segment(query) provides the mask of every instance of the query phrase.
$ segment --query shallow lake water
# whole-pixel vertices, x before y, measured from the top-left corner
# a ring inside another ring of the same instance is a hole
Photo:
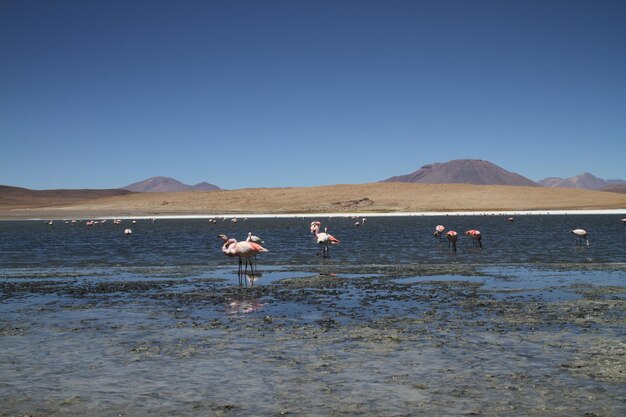
[[[108,223],[92,227],[54,222],[0,222],[0,416],[145,416],[164,415],[187,416],[345,416],[474,415],[497,416],[626,416],[626,229],[615,216],[518,216],[513,224],[501,216],[449,217],[369,218],[364,227],[355,227],[353,218],[320,219],[342,243],[331,248],[331,258],[321,258],[308,230],[311,219],[253,219],[210,224],[205,220],[163,220],[118,226]],[[243,239],[249,231],[263,237],[270,252],[259,256],[256,274],[239,277],[236,261],[221,254],[219,232]],[[431,234],[439,223],[459,231],[478,227],[484,235],[482,251],[461,236],[456,253]],[[590,245],[577,246],[570,229],[588,228]],[[134,228],[131,237],[121,233],[126,226]]]

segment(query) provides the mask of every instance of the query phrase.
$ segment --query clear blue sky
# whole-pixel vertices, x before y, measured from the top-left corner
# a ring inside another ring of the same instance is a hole
[[[0,5],[0,184],[36,188],[115,188],[156,175],[170,176],[187,183],[210,182],[225,188],[293,186],[372,182],[414,171],[424,164],[462,158],[484,159],[535,180],[550,176],[568,177],[587,171],[605,179],[626,178],[626,1],[391,1],[225,1],[51,1],[1,0]]]

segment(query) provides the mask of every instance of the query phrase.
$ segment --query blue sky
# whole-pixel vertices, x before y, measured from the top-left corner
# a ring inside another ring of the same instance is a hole
[[[568,177],[587,171],[606,179],[626,177],[626,1],[237,1],[54,1],[2,0],[0,4],[0,184],[35,188],[113,188],[158,175],[170,176],[189,184],[206,181],[228,188],[307,186],[342,183],[367,183],[411,172],[424,164],[462,158],[484,159],[535,180],[550,176]]]

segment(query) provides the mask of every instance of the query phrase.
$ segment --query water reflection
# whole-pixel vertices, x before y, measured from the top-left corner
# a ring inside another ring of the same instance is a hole
[[[239,274],[238,276],[239,280],[239,284],[240,286],[249,287],[253,287],[256,281],[261,278],[263,274],[262,273],[254,272],[255,273]]]
[[[264,304],[255,298],[251,300],[234,300],[229,303],[226,311],[228,315],[245,314],[252,313],[259,310],[263,308]]]

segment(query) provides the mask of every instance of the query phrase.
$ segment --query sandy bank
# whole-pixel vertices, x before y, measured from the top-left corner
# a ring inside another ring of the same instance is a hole
[[[0,219],[41,218],[131,217],[157,217],[237,215],[255,216],[262,215],[336,215],[357,214],[361,215],[420,214],[508,214],[536,212],[543,213],[547,212],[612,210],[616,213],[626,213],[626,195],[606,192],[559,188],[495,186],[483,186],[460,184],[371,183],[370,184],[322,186],[318,187],[246,189],[227,191],[162,193],[145,193],[94,199],[85,202],[56,206],[52,203],[47,207],[27,207],[15,208],[0,206]]]

